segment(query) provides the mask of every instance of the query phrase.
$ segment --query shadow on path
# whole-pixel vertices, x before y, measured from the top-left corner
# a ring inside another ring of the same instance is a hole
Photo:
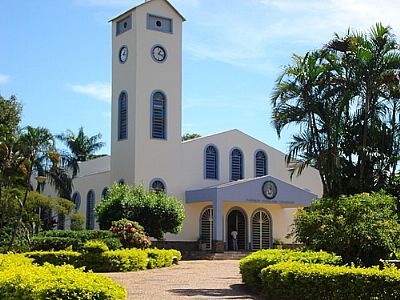
[[[229,286],[229,288],[215,289],[195,289],[191,288],[183,289],[171,289],[167,292],[173,293],[180,296],[192,297],[199,296],[217,299],[220,298],[239,299],[262,299],[262,298],[254,294],[246,288],[244,284],[234,284]],[[251,297],[249,298],[249,294]]]

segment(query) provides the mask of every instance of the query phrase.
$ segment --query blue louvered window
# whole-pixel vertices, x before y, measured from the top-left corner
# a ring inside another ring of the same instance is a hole
[[[218,179],[218,155],[216,147],[210,145],[206,148],[205,153],[205,178],[208,179]]]
[[[119,97],[118,114],[119,119],[118,130],[118,139],[120,140],[127,139],[127,119],[128,99],[127,94],[126,92],[122,92]]]
[[[259,177],[267,175],[267,165],[266,156],[265,152],[261,151],[258,151],[255,156],[255,177]]]
[[[95,199],[95,195],[93,190],[90,190],[87,195],[86,208],[86,229],[93,230],[94,228],[94,213]]]
[[[234,149],[231,153],[231,180],[234,181],[238,180],[243,179],[243,157],[242,152],[238,149]]]
[[[162,139],[166,139],[166,99],[165,95],[161,92],[155,92],[152,97],[152,138]]]

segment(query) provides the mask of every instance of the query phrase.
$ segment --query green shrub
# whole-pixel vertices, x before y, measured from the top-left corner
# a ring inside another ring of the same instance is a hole
[[[111,280],[100,275],[90,273],[85,273],[80,269],[75,269],[71,266],[55,266],[48,264],[41,266],[32,265],[31,260],[21,255],[7,254],[9,255],[0,255],[0,299],[16,299],[27,300],[33,299],[37,300],[52,299],[88,300],[94,299],[105,300],[107,299],[114,300],[126,299],[126,290]]]
[[[110,229],[114,236],[120,240],[124,248],[137,248],[144,249],[149,247],[151,243],[146,234],[143,227],[136,222],[125,219],[120,219],[122,220],[112,222],[112,226]]]
[[[382,192],[369,194],[365,193],[349,196],[342,196],[334,199],[324,198],[313,201],[309,210],[300,210],[297,214],[295,220],[292,234],[296,237],[297,241],[303,243],[308,247],[315,250],[322,250],[336,253],[341,256],[346,263],[352,262],[367,265],[373,265],[378,263],[380,259],[387,259],[396,250],[400,235],[400,227],[396,210],[396,199]]]
[[[79,231],[84,229],[83,224],[85,219],[83,215],[79,214],[73,214],[70,216],[71,220],[71,230],[75,231]]]
[[[122,250],[117,250],[105,252],[101,254],[101,258],[96,265],[91,265],[89,268],[96,272],[123,272],[143,270],[147,268],[147,258],[148,258],[147,254],[144,250],[136,249],[126,249]]]
[[[40,265],[44,265],[45,263],[49,263],[53,265],[62,265],[67,264],[72,265],[76,267],[83,267],[82,260],[82,254],[78,252],[66,250],[61,251],[37,251],[25,253],[25,256],[34,260],[34,262]]]
[[[125,218],[136,221],[144,227],[146,233],[150,236],[159,239],[163,237],[165,233],[177,233],[181,231],[185,216],[183,203],[179,199],[169,196],[163,192],[157,193],[151,191],[149,192],[142,186],[128,186],[124,184],[115,184],[108,190],[107,195],[95,208],[98,221],[101,229],[109,229],[112,225],[112,221],[117,221]]]
[[[263,292],[267,299],[297,299],[301,300],[337,299],[400,299],[400,272],[394,267],[381,270],[377,267],[369,268],[360,268],[344,266],[336,266],[320,264],[305,264],[300,262],[288,261],[269,266],[261,271],[261,276]]]
[[[107,244],[102,241],[94,240],[89,240],[91,241],[87,241],[84,245],[84,252],[87,253],[99,254],[104,252],[109,251]]]
[[[96,230],[84,230],[80,231],[64,230],[55,230],[51,231],[46,231],[35,237],[32,240],[31,250],[36,251],[64,250],[70,246],[72,246],[73,250],[82,251],[85,243],[89,240],[98,240],[102,241],[106,243],[109,249],[114,250],[121,248],[121,243],[118,239],[114,237],[112,233],[108,231]]]
[[[105,249],[103,244],[94,241],[87,243],[87,251],[83,253],[65,250],[61,251],[43,251],[29,252],[24,254],[29,264],[32,258],[34,262],[40,265],[47,263],[58,265],[70,264],[78,268],[83,266],[87,270],[91,270],[95,272],[122,272],[143,270],[147,268],[157,268],[170,266],[174,263],[178,263],[181,259],[181,254],[178,250],[150,249],[145,250],[137,249],[128,249],[99,252]]]
[[[317,252],[311,251],[300,251],[286,250],[268,249],[258,251],[240,260],[240,271],[242,275],[242,280],[251,287],[255,289],[260,289],[261,285],[260,274],[262,269],[268,266],[284,261],[300,261],[306,263],[320,263],[337,265],[341,263],[341,258],[331,254],[321,251]]]

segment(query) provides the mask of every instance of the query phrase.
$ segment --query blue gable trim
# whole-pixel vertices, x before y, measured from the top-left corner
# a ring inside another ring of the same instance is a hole
[[[317,195],[275,178],[268,175],[262,177],[247,179],[202,189],[190,191],[186,191],[186,203],[192,203],[212,201],[225,202],[257,203],[274,204],[280,204],[290,207],[309,206],[313,200],[317,198]],[[274,182],[277,187],[277,196],[273,199],[267,199],[262,192],[262,187],[264,182],[269,180]]]

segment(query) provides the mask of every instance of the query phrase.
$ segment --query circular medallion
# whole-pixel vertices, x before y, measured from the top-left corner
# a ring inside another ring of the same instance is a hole
[[[271,181],[265,181],[262,186],[262,190],[263,194],[267,199],[271,199],[275,198],[275,197],[277,193],[277,187],[275,183]]]
[[[128,55],[128,50],[127,46],[123,46],[120,48],[119,55],[119,60],[121,63],[125,63],[127,61]]]
[[[167,53],[165,48],[163,46],[159,45],[154,45],[151,50],[151,55],[152,57],[155,61],[160,63],[165,61],[167,57]]]

